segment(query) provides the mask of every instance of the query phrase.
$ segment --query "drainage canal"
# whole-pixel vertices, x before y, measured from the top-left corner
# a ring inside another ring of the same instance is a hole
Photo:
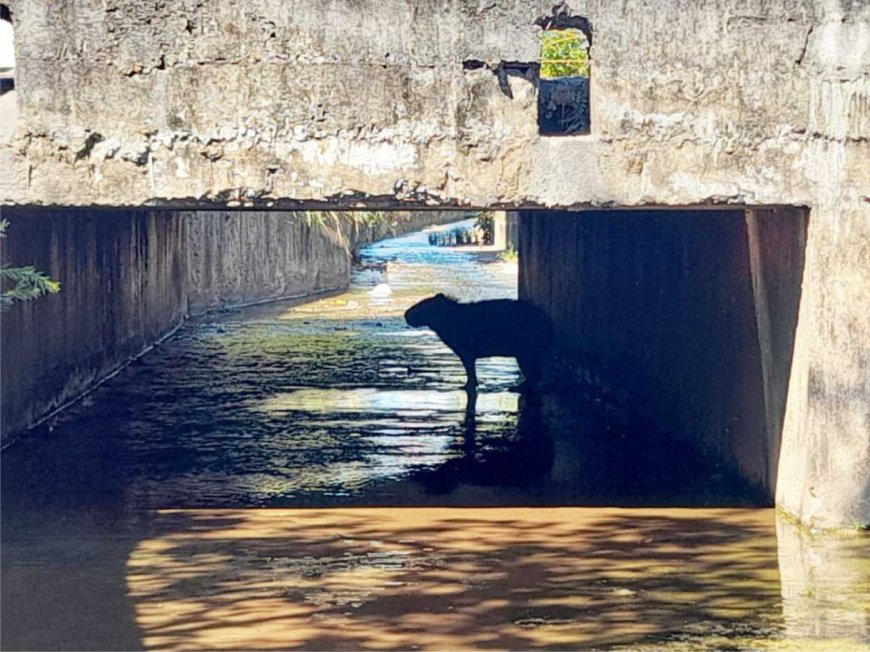
[[[517,297],[517,261],[490,251],[431,246],[427,234],[419,233],[366,247],[349,291],[305,304],[277,303],[198,318],[65,414],[42,436],[26,437],[4,455],[3,485],[28,488],[28,500],[83,503],[113,500],[135,508],[261,506],[382,505],[591,505],[750,505],[765,501],[759,492],[714,458],[624,415],[618,400],[591,394],[583,401],[546,395],[535,398],[510,391],[520,378],[514,359],[491,358],[477,363],[481,385],[474,411],[468,409],[461,363],[430,331],[409,329],[402,318],[404,310],[422,297],[445,291],[464,301]]]

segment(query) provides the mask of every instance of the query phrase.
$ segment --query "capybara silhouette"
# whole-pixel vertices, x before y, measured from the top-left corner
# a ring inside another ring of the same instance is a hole
[[[540,383],[542,372],[542,362],[552,343],[552,328],[550,320],[540,308],[526,301],[505,299],[463,303],[441,293],[423,300],[406,310],[405,321],[412,327],[429,326],[440,338],[461,360],[467,375],[466,389],[473,391],[477,385],[475,362],[480,358],[499,356],[515,357],[524,377],[523,388],[533,388]]]

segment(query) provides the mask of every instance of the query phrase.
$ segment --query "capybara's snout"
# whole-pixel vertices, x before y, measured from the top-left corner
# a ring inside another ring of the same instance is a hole
[[[418,327],[422,325],[418,311],[415,311],[415,307],[411,307],[405,311],[404,316],[407,324],[412,327]]]

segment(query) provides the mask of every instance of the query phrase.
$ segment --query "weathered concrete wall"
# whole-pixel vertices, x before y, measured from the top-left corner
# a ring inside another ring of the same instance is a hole
[[[867,317],[870,304],[870,204],[855,212],[845,211],[837,203],[849,189],[845,187],[832,192],[820,207],[811,212],[808,227],[805,268],[780,458],[777,504],[808,523],[824,527],[853,527],[857,524],[870,525],[870,321]]]
[[[167,212],[115,211],[110,214],[92,212],[36,211],[4,208],[2,216],[11,222],[7,238],[3,242],[2,261],[17,265],[32,264],[62,283],[62,292],[35,301],[18,303],[2,315],[0,334],[0,418],[4,438],[35,421],[105,377],[183,321],[186,305],[186,270],[182,222]]]
[[[592,22],[592,135],[570,138],[539,136],[537,128],[535,74],[541,28],[535,22],[553,11],[550,0],[504,0],[482,4],[474,0],[333,0],[325,5],[291,1],[140,4],[84,0],[74,3],[22,0],[13,4],[17,33],[19,115],[17,135],[3,156],[13,172],[0,189],[2,200],[21,204],[184,205],[331,203],[353,205],[390,203],[551,206],[693,204],[710,201],[810,205],[833,184],[818,168],[836,152],[841,183],[850,187],[853,208],[867,179],[870,79],[870,8],[866,3],[823,0],[776,0],[751,7],[733,3],[573,0],[566,4]],[[531,72],[494,74],[501,62],[528,62]]]
[[[218,308],[345,288],[349,282],[353,253],[362,246],[383,239],[422,229],[427,226],[461,220],[468,214],[454,211],[401,211],[380,216],[379,220],[367,222],[336,214],[318,218],[291,212],[259,212],[202,211],[179,213],[185,221],[188,280],[188,310],[192,314]]]
[[[777,487],[777,483],[784,419],[793,359],[795,335],[804,269],[808,215],[805,210],[788,208],[749,209],[744,214],[749,262],[764,401],[766,441],[767,473],[772,488]],[[799,488],[791,486],[789,494]]]
[[[771,208],[742,211],[590,211],[582,213],[523,212],[521,222],[520,295],[545,307],[555,323],[562,353],[557,378],[599,383],[647,426],[692,441],[732,462],[744,476],[786,508],[816,526],[852,526],[870,521],[870,447],[866,351],[868,342],[856,339],[861,327],[853,321],[822,337],[828,340],[839,335],[836,351],[844,358],[822,369],[811,363],[799,324],[809,306],[806,261],[814,254],[806,245],[813,220],[804,209]],[[845,378],[845,385],[826,386],[829,376]],[[860,281],[854,280],[840,291],[848,293]]]
[[[346,287],[350,276],[351,257],[347,226],[338,224],[311,227],[301,215],[290,213],[257,213],[200,212],[179,214],[186,223],[187,287],[189,312],[194,314],[217,308],[285,297],[291,297]]]

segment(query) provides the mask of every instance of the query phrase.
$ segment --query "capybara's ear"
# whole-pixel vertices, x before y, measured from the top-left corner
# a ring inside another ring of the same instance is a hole
[[[438,293],[432,298],[445,299],[447,298],[445,294],[443,293]]]

